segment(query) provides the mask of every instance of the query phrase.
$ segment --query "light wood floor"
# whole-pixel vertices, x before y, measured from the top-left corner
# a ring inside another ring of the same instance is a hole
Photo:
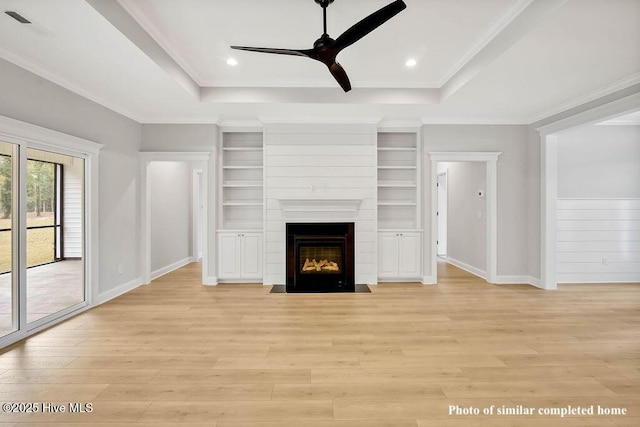
[[[493,286],[455,268],[440,264],[440,285],[380,284],[369,294],[269,294],[269,288],[258,285],[200,286],[199,265],[192,264],[119,298],[65,322],[6,350],[0,357],[0,402],[91,402],[95,411],[83,414],[0,414],[0,426],[85,423],[89,425],[195,425],[223,427],[301,427],[517,426],[640,426],[640,285],[571,285],[550,293],[525,285]],[[619,417],[463,416],[449,415],[449,404],[464,407],[587,407],[627,408],[628,415]]]

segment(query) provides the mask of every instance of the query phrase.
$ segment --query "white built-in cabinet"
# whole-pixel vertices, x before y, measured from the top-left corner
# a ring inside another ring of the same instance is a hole
[[[420,181],[420,159],[421,155],[418,142],[418,136],[417,132],[387,132],[378,134],[378,149],[377,180],[378,201],[377,205],[378,217],[378,279],[389,281],[400,280],[418,280],[422,274],[422,245]]]
[[[220,248],[219,263],[219,278],[225,280],[262,280],[262,233],[254,232],[220,232],[218,235],[218,247]]]
[[[418,232],[380,232],[378,236],[378,273],[380,279],[396,280],[398,279],[411,280],[415,280],[419,278],[421,274],[421,241],[422,233]]]
[[[264,196],[263,184],[264,180],[263,165],[263,132],[237,132],[222,132],[221,139],[220,158],[218,227],[218,278],[227,281],[262,281],[262,243]]]

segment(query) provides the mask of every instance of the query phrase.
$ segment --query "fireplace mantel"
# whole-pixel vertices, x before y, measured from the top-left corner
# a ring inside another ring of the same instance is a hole
[[[315,199],[278,199],[281,209],[285,217],[289,218],[297,213],[340,213],[342,217],[346,215],[355,218],[359,209],[363,199]]]

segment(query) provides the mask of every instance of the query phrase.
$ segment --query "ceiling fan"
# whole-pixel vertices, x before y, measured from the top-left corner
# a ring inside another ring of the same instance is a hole
[[[327,33],[327,7],[335,0],[314,0],[323,8],[323,23],[324,31],[321,37],[315,41],[312,49],[301,50],[238,46],[230,46],[233,49],[256,52],[298,56],[306,57],[321,62],[327,66],[330,72],[345,92],[351,91],[351,85],[348,77],[344,69],[336,60],[337,55],[344,49],[352,45],[399,13],[407,7],[403,0],[397,0],[371,14],[348,29],[334,41]]]

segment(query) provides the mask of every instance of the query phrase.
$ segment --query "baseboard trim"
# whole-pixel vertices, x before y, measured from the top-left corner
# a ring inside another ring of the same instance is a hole
[[[218,284],[218,278],[215,276],[206,276],[204,280],[203,285],[210,286],[217,286]]]
[[[486,280],[487,276],[486,271],[483,271],[478,268],[448,256],[446,262],[481,278]]]
[[[118,286],[115,288],[104,292],[97,295],[93,305],[91,305],[91,308],[102,304],[113,299],[133,290],[142,285],[142,278],[136,278],[136,279]]]
[[[432,275],[428,276],[423,276],[421,283],[424,285],[437,285],[437,277],[436,277]]]
[[[192,262],[192,257],[188,257],[183,259],[169,265],[161,268],[152,272],[150,276],[151,280],[152,281],[162,276],[182,267]]]
[[[495,284],[501,285],[502,284],[524,284],[533,285],[533,278],[529,276],[523,275],[504,275],[500,276],[497,276]]]

